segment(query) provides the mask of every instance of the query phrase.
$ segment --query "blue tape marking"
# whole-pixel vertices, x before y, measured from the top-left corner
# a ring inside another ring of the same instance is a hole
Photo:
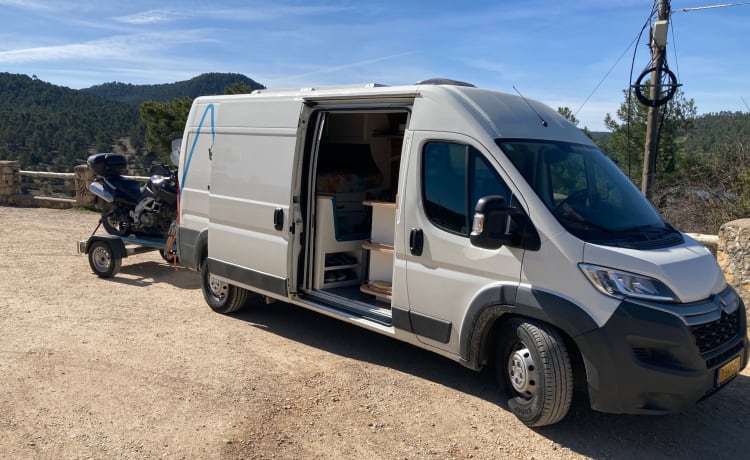
[[[214,104],[208,104],[202,116],[193,142],[184,167],[182,179],[180,183],[180,195],[185,186],[187,174],[189,170],[191,160],[195,151],[196,145],[201,133],[201,129],[205,121],[206,117],[210,109],[211,117],[210,121],[211,125],[212,146],[215,141]]]

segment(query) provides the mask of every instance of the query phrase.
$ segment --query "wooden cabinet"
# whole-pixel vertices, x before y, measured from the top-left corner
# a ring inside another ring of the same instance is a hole
[[[364,240],[360,239],[338,241],[336,231],[336,213],[334,207],[334,198],[330,196],[317,196],[314,260],[315,267],[313,284],[315,289],[323,289],[360,284],[362,279],[362,245]]]
[[[396,207],[396,203],[379,201],[365,201],[364,205],[372,207],[372,223],[370,240],[364,242],[361,247],[366,251],[368,260],[367,280],[361,286],[362,292],[374,295],[379,299],[390,303],[392,290],[391,286],[393,275],[394,253],[394,238]]]

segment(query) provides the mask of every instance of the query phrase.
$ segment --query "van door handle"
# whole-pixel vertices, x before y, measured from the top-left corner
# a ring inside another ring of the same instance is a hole
[[[409,242],[409,248],[411,254],[417,256],[421,256],[423,251],[424,238],[422,229],[413,228],[410,233]]]
[[[283,227],[284,216],[282,208],[276,208],[274,212],[274,228],[279,231],[281,231]]]

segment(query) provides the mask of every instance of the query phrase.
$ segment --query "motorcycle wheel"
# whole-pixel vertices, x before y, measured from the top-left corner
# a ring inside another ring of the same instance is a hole
[[[102,215],[102,222],[103,226],[107,233],[117,236],[128,236],[131,232],[131,223],[123,220],[119,219],[117,214],[113,211],[110,211]]]

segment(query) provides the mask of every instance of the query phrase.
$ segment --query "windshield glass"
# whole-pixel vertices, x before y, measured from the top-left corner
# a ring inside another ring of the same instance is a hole
[[[615,164],[598,149],[592,146],[562,142],[527,140],[509,140],[499,139],[495,141],[560,223],[572,234],[585,241],[626,246],[633,242],[660,239],[677,232],[665,222],[640,192]]]

